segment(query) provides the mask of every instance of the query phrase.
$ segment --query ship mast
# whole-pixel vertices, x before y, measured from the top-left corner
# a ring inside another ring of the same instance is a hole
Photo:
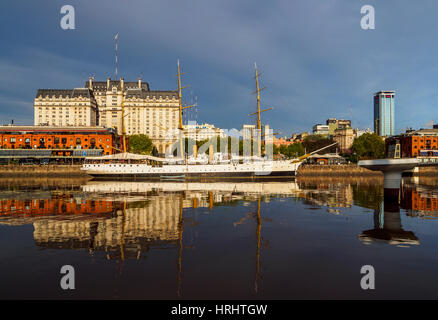
[[[261,77],[261,73],[258,73],[257,65],[256,63],[254,64],[255,70],[256,90],[253,94],[257,94],[257,112],[252,113],[249,115],[253,115],[257,114],[257,136],[258,156],[261,156],[261,128],[262,130],[261,121],[261,113],[267,111],[274,109],[272,107],[261,110],[260,95],[260,91],[264,90],[266,88],[264,87],[260,89],[259,80],[260,75]]]
[[[256,62],[255,65],[255,74],[256,84],[257,102],[257,129],[260,130],[261,130],[261,124],[260,105],[260,94],[259,81],[259,77]]]
[[[183,129],[184,131],[183,122],[183,110],[189,108],[193,107],[195,105],[183,106],[182,103],[182,89],[186,88],[188,86],[182,87],[181,80],[181,76],[185,73],[181,73],[179,60],[178,58],[177,65],[177,69],[178,85],[178,89],[179,109],[179,124],[178,124],[180,144],[181,155],[185,160],[183,145]]]
[[[178,75],[177,73],[178,81],[178,90],[179,108],[179,123],[178,128],[179,130],[183,130],[183,116],[182,109],[183,111],[182,102],[182,91],[181,80],[180,63],[178,58],[177,67]]]

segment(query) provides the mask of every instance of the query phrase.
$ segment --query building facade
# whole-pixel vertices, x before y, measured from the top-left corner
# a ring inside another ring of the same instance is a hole
[[[167,148],[176,141],[165,134],[178,127],[179,119],[179,101],[177,91],[151,91],[148,83],[139,79],[135,82],[127,82],[122,78],[116,81],[109,78],[105,81],[95,81],[90,77],[84,87],[71,90],[60,90],[42,89],[38,90],[34,105],[35,113],[35,125],[64,126],[99,126],[107,128],[114,128],[118,134],[122,134],[123,117],[126,135],[144,134],[150,137],[160,153],[164,153]]]
[[[329,128],[329,134],[330,136],[334,136],[334,131],[339,128],[344,128],[351,127],[351,120],[339,119],[334,118],[330,118],[326,120],[326,124]]]
[[[216,137],[224,138],[226,135],[223,129],[217,128],[213,125],[206,123],[202,124],[198,124],[194,121],[189,121],[189,123],[183,126],[184,130],[184,137],[190,139],[198,141],[209,139]]]
[[[386,150],[386,156],[390,158],[412,158],[420,156],[438,156],[438,129],[424,129],[416,131],[412,131],[399,135],[390,137],[385,140]]]
[[[119,137],[116,135],[115,130],[111,128],[91,127],[26,126],[0,126],[0,160],[7,161],[15,159],[21,161],[39,162],[43,160],[49,162],[63,162],[82,161],[84,157],[89,156],[108,155],[116,153],[120,147]]]
[[[277,147],[279,147],[283,145],[286,146],[288,146],[295,143],[292,139],[282,138],[283,137],[279,138],[274,137],[273,142],[273,144]]]
[[[371,129],[367,128],[366,130],[358,129],[359,128],[355,129],[354,130],[355,138],[359,138],[361,136],[366,133],[372,133]]]
[[[319,124],[317,124],[312,127],[313,134],[327,136],[329,135],[329,126],[327,125]]]
[[[43,125],[50,126],[58,126],[62,127],[71,126],[97,126],[97,104],[92,91],[86,88],[78,88],[76,89],[63,89],[59,90],[49,89],[39,89],[34,100],[34,125],[39,126]]]
[[[374,94],[374,132],[380,136],[393,136],[395,133],[395,109],[394,105],[395,91],[380,91]]]
[[[333,136],[334,141],[338,142],[338,146],[340,150],[341,153],[346,153],[350,152],[354,141],[354,130],[351,128],[339,128],[334,131],[334,138]]]

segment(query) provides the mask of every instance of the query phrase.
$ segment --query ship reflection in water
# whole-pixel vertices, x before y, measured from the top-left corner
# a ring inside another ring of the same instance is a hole
[[[434,192],[434,181],[404,180],[399,201],[388,201],[383,198],[383,181],[376,179],[298,179],[294,181],[259,183],[112,182],[85,181],[66,183],[32,182],[0,181],[0,238],[16,239],[16,243],[2,242],[1,249],[0,280],[7,285],[0,289],[1,298],[11,297],[9,278],[17,280],[20,269],[28,263],[38,266],[34,275],[29,275],[24,281],[37,284],[28,292],[16,292],[12,297],[141,298],[307,298],[367,297],[359,285],[361,265],[370,264],[391,276],[379,278],[381,290],[368,297],[398,297],[401,293],[393,288],[392,282],[414,270],[421,271],[419,277],[426,277],[438,264],[432,252],[437,249],[436,218],[438,214],[438,192]],[[74,294],[67,295],[55,286],[60,266],[67,263],[87,271],[85,278],[95,280],[83,281]],[[53,289],[46,286],[37,287],[38,279],[53,271]],[[406,294],[431,296],[433,288],[416,287],[420,281]],[[28,225],[33,227],[32,235],[36,251],[28,244],[19,246],[29,234]],[[420,248],[425,244],[418,259],[414,251],[399,251]]]

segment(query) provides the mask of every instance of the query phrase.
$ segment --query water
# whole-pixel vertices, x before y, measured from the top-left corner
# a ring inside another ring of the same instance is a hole
[[[438,298],[438,254],[438,192],[435,179],[404,179],[400,204],[383,200],[383,181],[378,179],[299,179],[295,181],[276,183],[197,183],[95,182],[84,179],[75,180],[55,179],[0,179],[0,298],[70,298],[211,299],[380,298]],[[360,269],[364,264],[375,267],[376,290],[362,290]],[[75,290],[62,290],[60,269],[65,264],[75,268]]]

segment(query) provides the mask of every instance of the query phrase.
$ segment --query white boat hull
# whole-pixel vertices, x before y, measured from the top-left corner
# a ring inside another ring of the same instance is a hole
[[[300,163],[292,163],[289,161],[261,161],[259,162],[254,162],[238,164],[222,164],[200,165],[164,165],[160,167],[143,164],[114,163],[110,164],[84,164],[82,170],[95,178],[114,179],[193,179],[224,179],[229,178],[233,179],[237,178],[248,179],[287,178],[294,177]]]

